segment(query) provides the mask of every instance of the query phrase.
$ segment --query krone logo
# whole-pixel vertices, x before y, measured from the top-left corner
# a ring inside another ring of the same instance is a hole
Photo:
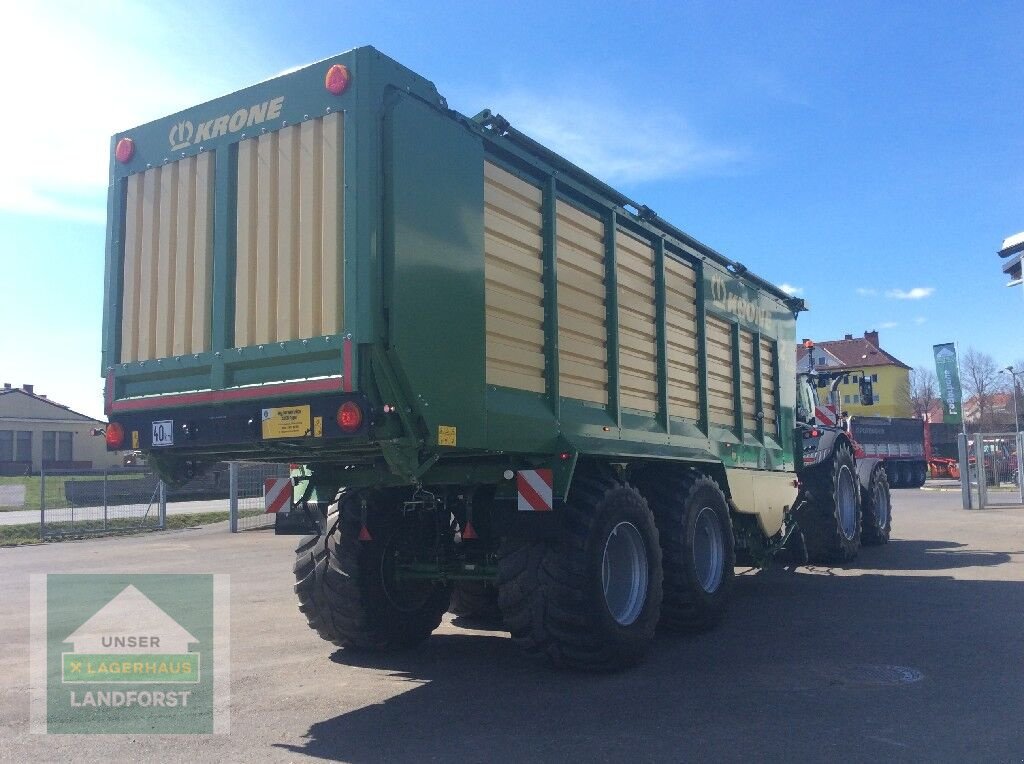
[[[169,135],[169,140],[172,150],[178,150],[186,148],[191,145],[191,141],[194,131],[193,122],[186,120],[172,125]]]
[[[237,109],[236,111],[194,124],[188,120],[181,121],[171,126],[168,137],[172,150],[179,150],[223,136],[236,133],[247,128],[280,118],[284,102],[284,96],[279,96],[260,103]]]

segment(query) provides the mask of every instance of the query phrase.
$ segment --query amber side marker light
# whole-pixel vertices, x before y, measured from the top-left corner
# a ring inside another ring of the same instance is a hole
[[[325,77],[325,88],[332,94],[337,96],[345,92],[349,85],[351,80],[351,76],[347,67],[341,64],[333,64],[327,71]]]
[[[347,401],[338,408],[336,419],[338,426],[345,432],[351,433],[359,429],[362,423],[363,417],[362,411],[358,404],[351,401]]]
[[[115,450],[120,448],[124,442],[124,432],[123,427],[119,424],[115,422],[108,424],[105,430],[105,439],[107,446]]]
[[[134,155],[135,147],[134,141],[130,138],[122,138],[117,143],[115,149],[115,157],[118,162],[122,163],[126,163],[130,161]]]

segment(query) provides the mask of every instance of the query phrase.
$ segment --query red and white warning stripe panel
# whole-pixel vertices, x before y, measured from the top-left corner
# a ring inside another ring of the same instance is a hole
[[[815,407],[815,419],[817,423],[823,426],[836,426],[837,422],[837,418],[834,411],[827,406]]]
[[[291,511],[292,499],[292,483],[290,478],[266,478],[264,482],[264,492],[265,512],[285,514]]]
[[[553,471],[549,469],[540,469],[536,470],[524,470],[516,472],[519,511],[551,511],[553,507]]]

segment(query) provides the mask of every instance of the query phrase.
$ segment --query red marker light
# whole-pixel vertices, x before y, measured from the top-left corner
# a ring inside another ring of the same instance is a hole
[[[115,157],[118,162],[122,163],[126,163],[130,161],[134,155],[135,147],[134,141],[130,138],[122,138],[117,143],[115,149]]]
[[[358,405],[352,401],[345,401],[339,408],[337,412],[336,419],[338,426],[345,432],[351,433],[359,429],[362,423],[363,417],[362,411]]]
[[[120,448],[123,444],[124,440],[124,431],[122,426],[115,421],[107,425],[105,432],[105,440],[108,447],[115,450]]]
[[[344,65],[338,64],[333,64],[327,71],[325,78],[325,88],[332,94],[337,96],[345,92],[351,81],[351,76],[348,70]]]

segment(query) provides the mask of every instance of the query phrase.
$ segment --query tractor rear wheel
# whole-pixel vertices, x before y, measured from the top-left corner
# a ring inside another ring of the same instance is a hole
[[[830,459],[808,470],[803,480],[807,494],[807,500],[797,520],[804,537],[809,559],[813,562],[843,562],[853,559],[859,551],[861,535],[861,521],[860,494],[853,455],[848,445],[840,443],[835,449]]]
[[[889,541],[891,526],[891,498],[885,470],[881,466],[877,466],[872,472],[867,489],[861,493],[862,531],[861,539],[863,545],[882,545]]]

